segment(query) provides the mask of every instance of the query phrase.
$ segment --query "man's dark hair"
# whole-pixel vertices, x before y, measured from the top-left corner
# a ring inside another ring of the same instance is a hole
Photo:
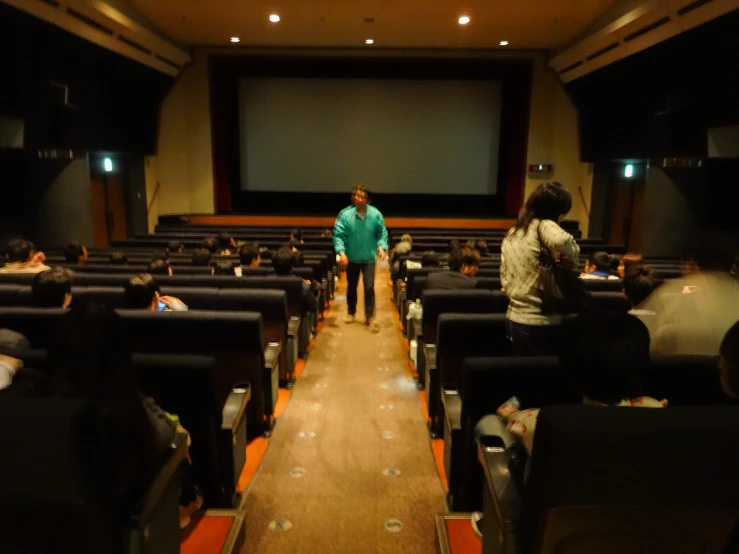
[[[459,240],[455,239],[452,239],[449,244],[449,251],[450,253],[460,249],[460,245]]]
[[[169,258],[169,254],[167,250],[163,250],[159,249],[154,251],[151,258],[151,262],[153,262],[157,260],[162,260],[166,262],[168,262]]]
[[[256,259],[260,256],[259,245],[254,242],[248,242],[242,249],[240,253],[240,261],[242,266],[248,266]]]
[[[164,260],[160,259],[154,259],[149,265],[148,269],[148,273],[152,275],[169,275],[170,266],[168,262]]]
[[[450,270],[460,272],[463,265],[474,266],[480,266],[480,261],[479,254],[475,251],[466,247],[452,252],[448,258],[448,262]]]
[[[128,264],[128,257],[124,252],[120,251],[114,251],[110,256],[110,261],[111,265],[124,265]]]
[[[533,219],[558,221],[559,217],[569,212],[572,206],[572,198],[570,193],[560,183],[554,182],[541,185],[534,190],[527,200],[523,208],[520,210],[517,222],[514,228],[526,232]]]
[[[736,242],[732,232],[710,229],[705,229],[694,233],[685,243],[683,247],[683,260],[693,260],[701,271],[713,271],[728,272],[731,268],[732,261],[735,255],[734,247]]]
[[[650,339],[648,330],[638,318],[624,313],[620,314],[601,313],[578,317],[574,320],[565,324],[562,334],[561,349],[559,357],[561,365],[577,390],[584,396],[591,400],[608,404],[615,404],[623,400],[636,398],[642,395],[642,374],[649,369],[650,359]]]
[[[273,257],[273,251],[267,248],[260,248],[260,257],[263,259],[272,259]]]
[[[128,306],[133,309],[145,309],[150,307],[154,299],[155,293],[159,292],[159,286],[155,278],[150,274],[146,273],[142,273],[131,278],[124,286],[125,292],[125,296]]]
[[[371,193],[369,188],[364,183],[358,182],[353,185],[351,193],[352,197],[360,193],[367,195],[368,204],[371,200]]]
[[[235,276],[234,263],[229,260],[219,260],[214,266],[214,275],[226,275]]]
[[[81,243],[77,242],[73,242],[68,244],[64,251],[64,257],[67,262],[72,263],[78,263],[80,258],[84,253],[84,247]]]
[[[479,251],[480,255],[486,255],[489,253],[487,241],[480,239],[476,241],[476,249]]]
[[[296,228],[297,229],[292,229],[291,233],[291,238],[292,240],[301,241],[302,239],[302,232],[301,230]]]
[[[232,239],[231,235],[226,232],[220,232],[218,236],[218,243],[221,250],[225,250],[229,249],[233,246],[231,243],[233,239]]]
[[[7,262],[27,262],[32,254],[35,250],[35,245],[30,241],[19,238],[10,240],[7,247],[6,254],[8,258]]]
[[[39,307],[61,307],[67,294],[71,294],[72,279],[72,275],[70,271],[61,267],[55,267],[49,270],[41,272],[35,275],[32,282],[32,293],[35,305]]]
[[[198,266],[207,266],[210,264],[211,256],[211,252],[204,248],[198,248],[193,251],[191,259],[192,259],[192,264]]]
[[[275,274],[281,276],[291,275],[295,260],[294,254],[291,249],[283,248],[279,248],[272,256],[272,262]]]
[[[588,258],[589,263],[595,266],[596,270],[608,273],[610,273],[611,264],[611,260],[609,254],[603,251],[598,251],[590,254]]]
[[[206,237],[203,241],[202,247],[207,250],[212,254],[217,253],[219,246],[219,238],[212,236],[210,237]]]
[[[182,242],[178,241],[170,241],[167,246],[167,247],[168,252],[180,252],[184,250],[184,246]]]
[[[437,254],[433,250],[429,250],[424,252],[421,259],[421,267],[439,267],[439,260]]]
[[[655,289],[661,285],[663,281],[656,273],[643,267],[633,269],[633,270],[625,274],[623,281],[623,287],[624,293],[632,306],[637,306],[649,297]]]

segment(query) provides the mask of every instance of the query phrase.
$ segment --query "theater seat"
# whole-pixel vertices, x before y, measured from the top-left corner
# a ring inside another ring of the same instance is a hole
[[[100,429],[100,421],[88,413],[78,401],[63,399],[22,399],[4,398],[0,406],[0,501],[5,508],[0,523],[1,551],[15,554],[176,554],[180,552],[179,503],[180,490],[179,467],[186,454],[185,435],[179,435],[171,450],[164,458],[158,474],[143,496],[136,502],[130,517],[121,517],[122,506],[112,498],[110,492],[114,476],[106,472],[106,442],[116,439]]]
[[[523,490],[518,489],[510,477],[508,452],[501,437],[483,437],[478,445],[478,458],[485,474],[483,552],[518,552],[524,554],[561,554],[647,552],[678,554],[719,554],[737,552],[736,530],[739,523],[739,481],[734,477],[739,463],[739,450],[730,438],[739,435],[739,407],[715,407],[648,409],[630,409],[611,407],[562,406],[542,409],[538,419],[529,473]]]

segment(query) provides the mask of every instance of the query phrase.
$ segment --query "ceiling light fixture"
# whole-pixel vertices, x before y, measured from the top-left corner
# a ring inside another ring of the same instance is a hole
[[[458,21],[460,25],[465,25],[469,23],[470,21],[470,17],[468,16],[462,16],[460,17],[459,17]]]
[[[505,40],[501,41],[500,41],[499,45],[501,46],[505,46],[509,45],[509,41]]]
[[[280,16],[276,14],[271,14],[269,17],[269,21],[273,23],[277,23],[280,22]]]
[[[374,44],[374,40],[370,38],[369,38],[365,40],[365,44],[370,45]]]
[[[231,37],[230,41],[233,43],[238,43],[240,42],[240,38],[238,37]]]

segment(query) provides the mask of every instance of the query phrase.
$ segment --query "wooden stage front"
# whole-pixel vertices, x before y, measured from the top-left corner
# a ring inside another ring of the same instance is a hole
[[[194,225],[206,225],[223,226],[230,225],[239,226],[320,227],[333,228],[335,221],[335,217],[285,216],[228,215],[186,215],[188,222]],[[387,217],[385,221],[388,228],[439,228],[492,229],[510,229],[514,224],[516,219],[510,218],[482,219],[471,219],[421,218]]]

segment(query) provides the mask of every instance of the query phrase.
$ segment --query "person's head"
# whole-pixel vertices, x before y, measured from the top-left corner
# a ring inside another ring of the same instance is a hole
[[[489,253],[488,249],[488,245],[486,241],[482,239],[478,239],[476,242],[475,248],[478,250],[481,256],[487,255]]]
[[[477,243],[476,239],[468,239],[465,244],[465,247],[473,250],[476,249],[476,245]]]
[[[148,269],[148,273],[152,275],[163,275],[172,276],[172,268],[170,264],[166,261],[161,259],[154,259],[149,265]]]
[[[363,183],[360,182],[355,184],[352,189],[352,201],[355,207],[360,211],[364,210],[371,199],[371,194],[368,187]]]
[[[291,241],[302,242],[302,232],[301,230],[296,228],[297,229],[292,229],[290,233],[290,239]]]
[[[234,263],[229,260],[220,260],[214,265],[214,269],[213,273],[216,275],[229,275],[234,276],[235,274]]]
[[[456,239],[452,239],[449,244],[449,251],[450,253],[460,249],[460,245],[459,240]]]
[[[260,248],[260,255],[261,259],[272,259],[273,257],[273,251],[267,248]]]
[[[167,252],[172,253],[182,253],[184,249],[184,246],[182,242],[178,241],[170,241],[167,246]]]
[[[706,229],[695,232],[683,245],[683,274],[691,274],[701,272],[720,272],[724,273],[730,271],[735,253],[734,248],[736,241],[732,233],[710,229]]]
[[[155,250],[153,253],[151,258],[151,262],[158,261],[156,260],[161,260],[167,262],[169,261],[169,254],[167,250],[163,250],[159,249],[161,250]]]
[[[401,236],[400,242],[405,242],[411,244],[413,243],[411,235],[406,233]]]
[[[243,267],[259,267],[261,261],[260,250],[258,244],[253,242],[249,242],[241,249],[240,256],[240,262]]]
[[[627,253],[622,256],[617,267],[617,272],[620,278],[624,278],[627,274],[640,268],[644,265],[644,260],[641,254],[635,253]]]
[[[202,247],[208,251],[212,254],[217,253],[219,248],[219,239],[216,237],[210,236],[212,237],[206,237],[203,241]]]
[[[610,273],[611,260],[608,253],[601,251],[591,253],[585,263],[584,270],[585,273],[592,273],[596,271]]]
[[[719,368],[721,384],[723,389],[726,394],[734,398],[739,398],[739,321],[731,327],[724,337],[719,349]]]
[[[158,305],[160,293],[159,285],[154,277],[150,274],[146,273],[142,273],[131,278],[124,286],[125,292],[125,297],[129,308],[134,309],[156,310]]]
[[[329,229],[324,229],[321,233],[321,238],[330,238],[333,236],[333,232]]]
[[[230,236],[227,232],[220,232],[218,236],[218,244],[221,251],[235,249],[236,245],[234,238]]]
[[[623,280],[623,293],[629,301],[632,307],[638,306],[650,296],[654,290],[662,284],[662,279],[658,276],[654,272],[643,267],[639,267],[627,272]]]
[[[295,260],[294,252],[290,249],[286,248],[281,248],[272,254],[272,262],[275,274],[280,276],[291,275]]]
[[[70,305],[72,298],[72,276],[70,271],[64,268],[59,267],[55,267],[49,270],[41,272],[35,275],[32,284],[32,295],[34,300],[34,304],[39,307],[60,307],[65,308]]]
[[[193,251],[191,258],[193,265],[200,266],[207,266],[210,264],[211,256],[211,252],[204,248],[198,248]]]
[[[128,260],[127,256],[124,252],[120,251],[114,251],[110,256],[110,261],[111,265],[120,265],[124,266],[128,264]]]
[[[585,401],[609,404],[616,404],[623,400],[636,398],[642,395],[642,384],[641,377],[644,371],[648,370],[650,362],[650,337],[647,328],[637,317],[623,313],[617,314],[601,313],[584,316],[580,316],[564,325],[559,357],[562,368]]]
[[[560,183],[554,182],[539,185],[532,193],[519,213],[515,229],[520,230],[527,231],[533,219],[546,220],[557,222],[566,214],[569,212],[572,206],[572,198],[570,193]]]
[[[6,252],[6,258],[7,262],[26,262],[30,261],[35,251],[35,245],[30,241],[18,238],[20,239],[13,239],[9,241]]]
[[[448,261],[449,267],[451,271],[457,271],[465,275],[472,277],[476,274],[480,263],[479,253],[468,248],[463,248],[452,252],[449,256]]]
[[[88,252],[86,247],[80,243],[76,242],[71,242],[73,243],[68,244],[64,251],[64,255],[65,259],[68,263],[83,263],[87,261],[88,257]]]
[[[437,254],[433,250],[429,250],[424,252],[421,259],[421,267],[439,267],[439,260]]]

